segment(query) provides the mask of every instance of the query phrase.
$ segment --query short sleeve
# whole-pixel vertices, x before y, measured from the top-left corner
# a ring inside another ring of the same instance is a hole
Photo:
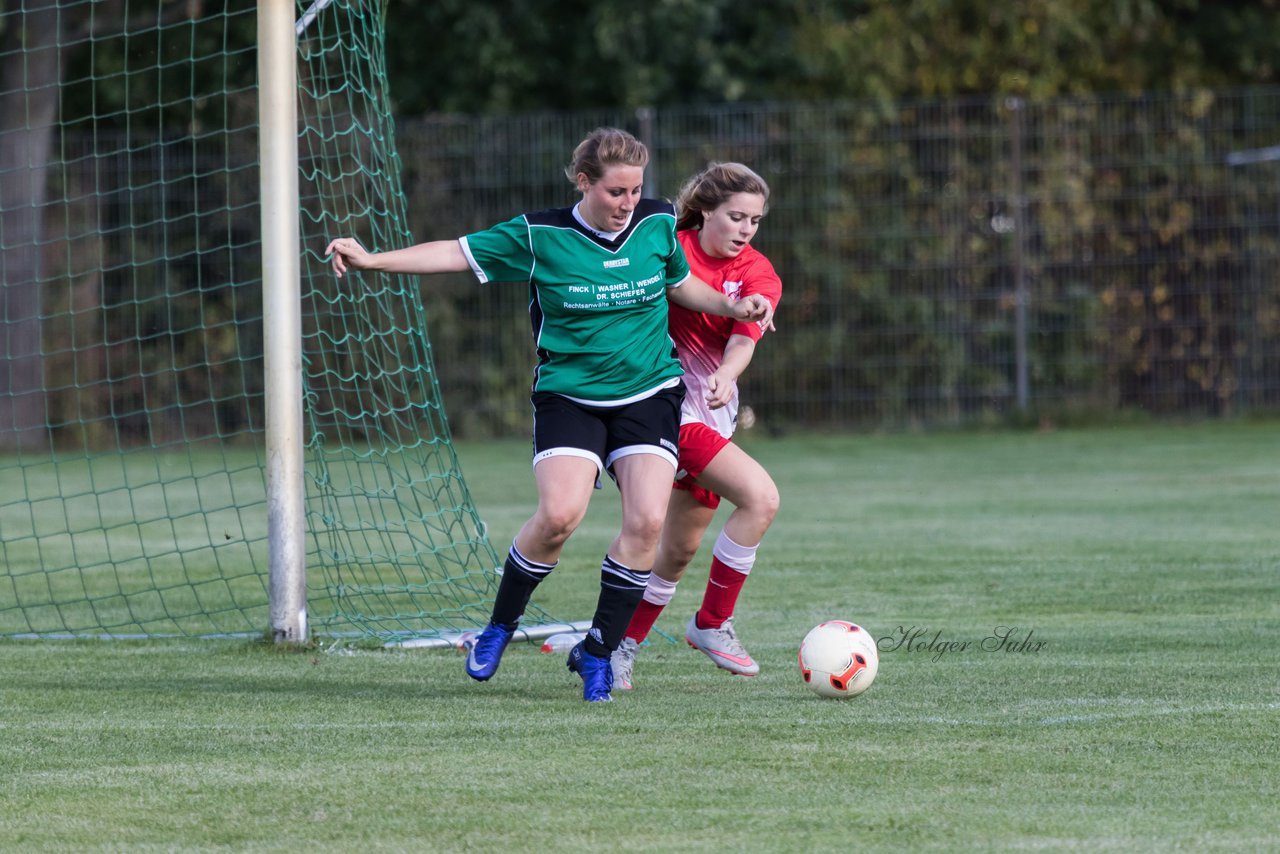
[[[747,267],[743,272],[742,287],[739,293],[739,298],[755,294],[765,297],[776,311],[781,297],[782,283],[771,262],[762,253],[754,252]],[[735,322],[731,333],[746,336],[758,341],[764,332],[756,322]]]
[[[691,275],[691,269],[675,231],[674,207],[670,237],[671,252],[666,259],[666,284],[668,288],[680,287]]]
[[[517,282],[526,282],[531,278],[533,269],[533,257],[529,225],[523,215],[485,230],[464,236],[459,239],[460,246],[478,280],[483,283],[496,281]]]

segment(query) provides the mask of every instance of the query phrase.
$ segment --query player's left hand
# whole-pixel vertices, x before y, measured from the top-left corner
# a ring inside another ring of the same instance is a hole
[[[722,408],[732,400],[736,391],[736,385],[734,381],[722,378],[717,374],[713,373],[708,379],[708,389],[705,400],[711,410]]]

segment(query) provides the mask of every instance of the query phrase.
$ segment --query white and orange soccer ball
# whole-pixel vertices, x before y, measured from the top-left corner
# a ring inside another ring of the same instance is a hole
[[[873,683],[878,670],[878,653],[875,641],[865,629],[851,622],[840,620],[830,620],[820,624],[808,632],[801,644],[798,657],[800,671],[807,686],[822,697],[845,698],[859,695]]]

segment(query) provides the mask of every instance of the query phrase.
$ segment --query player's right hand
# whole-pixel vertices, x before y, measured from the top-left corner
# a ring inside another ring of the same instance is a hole
[[[353,238],[339,238],[332,241],[326,249],[325,256],[331,256],[330,262],[335,275],[340,279],[348,269],[358,270],[367,269],[370,265],[373,255],[363,248],[359,242]]]
[[[773,305],[761,294],[750,294],[733,304],[733,316],[737,319],[744,322],[758,322],[763,330],[772,329]]]

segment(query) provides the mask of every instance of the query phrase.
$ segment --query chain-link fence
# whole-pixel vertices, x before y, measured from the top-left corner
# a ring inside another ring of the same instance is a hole
[[[744,400],[766,426],[847,427],[960,424],[984,420],[1106,418],[1136,411],[1162,415],[1217,415],[1273,409],[1280,403],[1280,161],[1280,89],[1025,102],[1014,99],[966,99],[894,103],[775,104],[493,118],[434,117],[400,122],[397,132],[416,238],[449,238],[529,210],[572,203],[573,189],[561,172],[577,139],[601,123],[627,127],[650,143],[650,193],[672,198],[685,177],[712,159],[744,161],[770,180],[774,199],[755,245],[771,258],[785,281],[777,334],[766,339],[742,384]],[[455,282],[425,282],[431,336],[452,419],[459,433],[526,430],[526,392],[532,358],[523,286],[480,286],[461,276]]]
[[[414,240],[452,238],[529,210],[571,204],[576,196],[563,171],[574,145],[590,128],[607,124],[631,128],[652,147],[649,194],[672,198],[685,178],[711,160],[742,160],[770,180],[774,198],[755,244],[771,258],[785,282],[777,333],[767,337],[742,383],[743,397],[765,427],[886,428],[1128,415],[1222,415],[1280,409],[1280,147],[1280,88],[1242,91],[1026,102],[1004,99],[935,100],[906,103],[767,104],[500,117],[441,116],[399,121],[396,134]],[[55,441],[99,443],[82,425],[100,425],[106,442],[148,442],[164,435],[215,436],[262,423],[255,153],[249,140],[217,149],[202,143],[203,160],[155,158],[164,146],[117,151],[108,165],[72,155],[85,145],[68,129],[44,246],[42,405]],[[521,284],[478,285],[469,275],[422,280],[429,333],[453,432],[459,436],[527,435],[533,350]],[[181,422],[129,430],[128,419],[148,401],[197,397],[193,383],[218,405],[176,407]],[[226,195],[218,221],[186,215],[211,193]],[[238,354],[195,364],[178,343],[185,335],[200,338],[196,351]],[[141,245],[157,259],[154,271],[129,261]],[[387,243],[352,220],[349,229],[374,245]],[[157,171],[196,176],[189,180],[141,180]]]

